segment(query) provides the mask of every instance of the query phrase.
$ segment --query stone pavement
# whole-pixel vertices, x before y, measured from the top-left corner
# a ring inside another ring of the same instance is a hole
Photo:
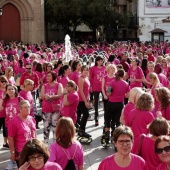
[[[93,139],[93,142],[89,145],[83,145],[84,151],[85,164],[84,167],[85,170],[97,170],[100,162],[107,156],[113,153],[114,152],[114,148],[112,144],[111,143],[110,148],[103,148],[100,143],[101,136],[103,127],[103,114],[102,103],[100,103],[99,110],[99,116],[100,114],[99,121],[99,126],[95,127],[94,125],[94,121],[88,121],[87,124],[87,133],[91,134]],[[4,170],[6,168],[9,158],[9,151],[0,149],[0,170]],[[42,141],[43,141],[43,124],[44,123],[40,122],[40,128],[41,129],[37,130],[37,138]],[[2,148],[3,142],[2,133],[2,129],[0,132],[0,148]],[[93,110],[89,113],[93,116],[94,115],[94,111]],[[52,132],[50,135],[50,138],[52,138]],[[41,111],[40,108],[39,111]],[[50,141],[52,142],[51,139]]]

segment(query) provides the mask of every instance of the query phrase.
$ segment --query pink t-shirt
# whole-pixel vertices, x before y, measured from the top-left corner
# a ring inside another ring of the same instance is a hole
[[[76,84],[77,86],[78,84],[78,80],[81,74],[76,71],[72,72],[69,78],[71,79],[69,80],[73,80]]]
[[[137,79],[143,79],[141,78],[145,76],[144,75],[142,70],[139,66],[134,70],[133,71],[133,67],[130,67],[127,73],[130,78],[132,79],[136,78]],[[136,82],[130,82],[130,88],[132,89],[134,87],[142,87],[142,82],[138,82],[134,81]]]
[[[77,118],[77,114],[76,112],[79,100],[79,97],[77,92],[72,92],[68,94],[67,99],[70,104],[71,105],[65,106],[64,105],[61,111],[62,116],[68,117],[72,118],[74,123],[76,123]]]
[[[90,82],[88,78],[84,78],[83,91],[83,92],[85,96],[86,100],[88,100],[90,88]],[[78,91],[79,99],[79,101],[83,101],[82,97],[81,96],[80,91]]]
[[[161,163],[157,168],[156,170],[167,170],[167,164],[165,163]]]
[[[168,120],[170,120],[170,105],[168,108],[161,110],[162,116],[163,117],[167,119]]]
[[[103,66],[100,68],[96,67],[98,66],[95,66],[91,67],[90,71],[90,75],[91,83],[93,91],[97,91],[98,92],[102,91],[101,87],[102,83],[102,80],[105,75],[105,66]]]
[[[129,115],[129,124],[126,125],[130,127],[131,127],[132,130],[134,134],[134,138],[138,138],[140,135],[144,133],[144,134],[148,134],[149,132],[148,128],[147,130],[147,125],[153,121],[154,119],[154,118],[153,114],[149,111],[143,111],[136,108],[130,112]]]
[[[110,96],[109,97],[109,101],[112,102],[123,102],[125,97],[125,94],[129,92],[130,91],[128,83],[123,80],[117,80],[119,81],[113,80],[110,85],[112,87],[112,91]]]
[[[10,122],[8,126],[8,137],[12,137],[14,138],[14,142],[16,151],[21,152],[25,143],[31,139],[36,137],[36,123],[33,117],[32,116],[28,116],[26,121],[25,119],[25,121],[21,119],[20,118],[19,116],[15,116]]]
[[[30,115],[33,116],[34,116],[34,100],[32,95],[30,91],[28,92],[27,92],[23,90],[22,89],[19,93],[20,96],[24,99],[29,101],[31,109],[30,111]]]
[[[42,112],[49,113],[53,112],[52,102],[55,102],[56,105],[57,103],[60,104],[60,99],[57,99],[52,101],[50,100],[51,101],[45,100],[43,100],[42,105]],[[45,89],[45,90],[44,94],[51,95],[57,95],[58,93],[58,91],[59,83],[56,82],[54,86],[50,86],[50,84],[48,83],[44,85]]]
[[[50,156],[48,161],[54,162],[58,163],[61,167],[63,169],[64,169],[68,161],[68,159],[60,145],[56,144],[58,143],[54,143],[50,145]],[[73,155],[75,151],[77,145],[77,149],[75,154],[74,159],[73,159],[76,166],[76,169],[78,170],[78,166],[83,166],[84,164],[84,157],[82,145],[77,141],[75,141],[70,147],[66,148],[64,148],[64,149],[69,157],[72,158],[73,158]]]
[[[59,81],[62,85],[63,87],[64,89],[67,83],[70,79],[68,77],[64,76],[60,78]]]
[[[40,169],[39,170],[61,170],[63,169],[59,166],[61,165],[57,165],[59,164],[53,162],[49,162],[47,161],[45,165]],[[31,167],[30,167],[26,170],[36,170],[38,169],[35,169]],[[18,169],[21,170],[21,168]]]
[[[114,156],[115,158],[115,154],[109,156],[104,159],[100,164],[98,170],[137,170],[135,169],[140,170],[149,170],[147,164],[144,159],[138,156],[131,153],[130,152],[131,160],[130,164],[126,167],[122,167],[118,166],[116,162],[115,161]]]
[[[159,75],[158,73],[158,77],[160,81],[160,82],[164,87],[168,87],[169,83],[168,79],[164,74],[160,73]]]
[[[130,124],[129,119],[129,114],[134,108],[135,110],[135,106],[132,102],[128,102],[125,106],[122,112],[123,112],[125,122],[126,126],[128,124]]]
[[[7,99],[7,102],[5,98],[4,100],[5,112],[6,113],[5,126],[8,128],[9,121],[17,115],[18,115],[19,111],[19,102],[24,99],[21,97],[16,97],[12,99]]]
[[[114,80],[114,77],[110,78],[110,76],[109,78],[107,74],[104,78],[105,82],[104,80],[105,84],[104,82],[104,86],[105,94],[106,92],[108,89],[108,88],[113,80]]]
[[[160,163],[161,165],[161,162],[159,158],[155,152],[154,145],[155,141],[149,137],[147,136],[145,136],[142,142],[142,144],[140,152],[141,157],[147,162],[149,169],[150,170],[155,170]],[[132,151],[134,154],[138,152],[138,148],[140,143],[140,138],[137,139],[139,140],[137,140],[135,145],[134,146]]]

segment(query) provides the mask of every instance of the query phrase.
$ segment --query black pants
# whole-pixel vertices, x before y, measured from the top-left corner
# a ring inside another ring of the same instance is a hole
[[[84,101],[79,101],[78,107],[77,112],[78,110],[78,116],[79,122],[78,122],[80,126],[80,129],[85,131],[85,129],[88,117],[89,117],[89,111],[87,107],[85,105]],[[81,115],[82,113],[82,117],[83,118],[79,119],[79,115]]]
[[[111,127],[114,132],[115,127],[118,127],[120,124],[120,120],[119,122],[121,114],[121,113],[124,106],[124,103],[122,102],[108,102],[106,108],[105,123],[106,128],[110,128]],[[111,123],[112,124],[112,128],[111,125]],[[112,123],[111,122],[112,120]]]
[[[5,118],[0,118],[0,131],[2,127],[3,131],[3,137],[7,137],[7,131],[5,125]]]
[[[102,95],[102,93],[100,90],[99,92],[93,91],[94,99],[95,101],[94,102],[95,116],[95,120],[98,119],[98,115],[99,117],[98,113],[98,109],[99,97],[100,92]]]

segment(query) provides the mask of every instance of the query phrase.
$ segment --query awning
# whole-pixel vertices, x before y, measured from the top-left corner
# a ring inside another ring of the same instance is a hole
[[[149,32],[154,33],[163,33],[168,32],[159,28],[157,28]]]

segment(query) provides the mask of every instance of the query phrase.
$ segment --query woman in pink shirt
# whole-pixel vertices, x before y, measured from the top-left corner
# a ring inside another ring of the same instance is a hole
[[[106,111],[106,107],[108,102],[108,98],[107,93],[109,91],[109,87],[111,83],[114,79],[115,78],[115,74],[117,71],[117,69],[115,65],[114,64],[110,64],[108,65],[107,65],[106,69],[107,75],[103,77],[102,82],[102,92],[104,99],[103,98],[104,110],[104,120],[105,122]],[[102,138],[101,140],[102,145],[103,143],[102,141],[105,140],[104,135],[105,137],[104,132],[105,134],[104,128],[105,130],[105,126],[104,125]]]
[[[163,86],[160,82],[157,74],[152,72],[151,72],[148,77],[149,77],[151,85],[152,85],[151,89],[151,93],[154,99],[154,102],[155,106],[152,112],[155,117],[157,117],[157,114],[156,113],[159,109],[159,102],[156,100],[155,95],[155,89],[160,87],[164,87]]]
[[[36,132],[35,121],[33,117],[29,115],[30,113],[30,105],[28,101],[26,100],[22,100],[19,104],[19,114],[12,119],[9,124],[8,129],[8,136],[10,151],[10,160],[14,161],[15,159],[17,163],[17,165],[19,165],[18,158],[19,160],[19,155],[22,150],[24,146],[27,141],[33,138],[36,138]]]
[[[135,87],[131,89],[129,95],[129,101],[125,106],[122,111],[122,113],[120,119],[120,123],[124,124],[125,125],[130,124],[128,123],[129,121],[129,114],[134,108],[135,110],[135,106],[138,99],[144,92],[142,89],[143,88]]]
[[[56,124],[60,115],[60,105],[61,107],[60,99],[63,93],[63,89],[61,84],[57,82],[56,81],[56,77],[57,77],[55,72],[49,72],[47,75],[46,80],[47,78],[47,83],[43,85],[41,90],[41,94],[40,96],[43,101],[42,102],[42,108],[44,127],[44,141],[47,145],[48,144],[50,131],[50,128],[52,128],[53,134],[53,139],[55,142]]]
[[[141,170],[149,170],[147,164],[144,159],[136,155],[131,153],[131,152],[133,145],[133,139],[134,139],[132,130],[129,127],[125,126],[120,126],[116,128],[113,134],[113,138],[114,144],[117,149],[117,151],[116,153],[105,158],[100,164],[98,168],[98,170],[136,170],[134,169]]]
[[[135,57],[135,58],[132,59],[131,64],[132,66],[129,68],[126,78],[129,78],[130,82],[130,88],[137,87],[142,87],[142,82],[144,78],[144,75],[142,69],[138,66],[139,64],[139,59]]]
[[[158,114],[160,111],[162,116],[162,117],[167,118],[165,119],[170,120],[170,90],[168,88],[164,87],[158,87],[160,88],[156,88],[155,91],[155,97],[157,102],[159,102]]]
[[[76,124],[77,118],[77,112],[76,114],[78,104],[79,102],[79,97],[77,91],[77,86],[74,81],[70,80],[71,81],[68,81],[65,88],[63,93],[64,95],[62,103],[63,106],[61,111],[61,115],[63,116],[72,118],[72,119],[74,123],[75,124]]]
[[[78,81],[81,74],[81,70],[82,64],[80,60],[74,60],[71,66],[72,70],[72,72],[69,77],[70,77],[70,80],[73,80],[76,84],[77,85],[78,85]]]
[[[25,144],[21,153],[20,156],[19,164],[20,166],[19,170],[62,170],[59,164],[53,162],[49,162],[48,159],[50,155],[48,147],[42,142],[37,139],[31,139]]]
[[[157,138],[155,142],[155,151],[159,158],[162,163],[158,166],[156,170],[170,170],[170,137],[168,136],[161,136]]]
[[[136,142],[142,133],[147,134],[148,134],[149,130],[148,132],[147,125],[150,124],[154,119],[154,117],[151,111],[153,110],[154,104],[154,100],[151,94],[144,92],[138,99],[135,107],[137,107],[129,113],[129,122],[125,125],[130,126],[134,134],[134,143]]]
[[[2,127],[3,131],[4,142],[3,147],[5,148],[9,148],[7,141],[7,134],[5,126],[5,116],[6,118],[5,110],[3,104],[3,100],[5,96],[5,88],[8,82],[7,78],[3,75],[4,76],[0,76],[0,130]]]
[[[6,87],[6,96],[3,101],[3,105],[5,109],[6,116],[5,121],[5,125],[7,128],[8,130],[9,121],[13,118],[18,115],[19,111],[18,106],[20,101],[24,99],[23,98],[19,96],[18,95],[17,87],[15,85],[9,84]]]
[[[13,68],[11,67],[7,67],[5,71],[5,75],[8,80],[9,83],[15,85],[15,82],[13,74]]]
[[[156,154],[155,153],[154,145],[155,141],[159,136],[164,135],[168,135],[170,128],[169,124],[167,120],[163,118],[155,118],[152,123],[148,126],[149,132],[149,133],[146,137],[145,134],[143,140],[141,138],[142,136],[139,139],[136,143],[136,144],[133,148],[132,153],[137,154],[137,153],[147,162],[149,169],[150,170],[155,170],[157,167],[161,162],[159,159],[158,155]],[[142,140],[142,143],[140,147],[140,144],[141,140]]]
[[[121,113],[124,106],[124,100],[125,96],[127,96],[129,91],[129,87],[128,83],[123,80],[124,75],[125,73],[123,69],[121,69],[117,71],[115,75],[115,79],[110,83],[110,89],[111,90],[107,91],[107,95],[109,96],[108,101],[106,108],[105,121],[105,138],[107,147],[109,146],[110,134],[110,126],[112,129],[112,131],[114,131],[116,126],[117,128],[120,124],[119,120],[120,120]]]
[[[87,120],[89,116],[89,109],[90,107],[89,98],[90,82],[88,78],[89,72],[89,68],[86,66],[82,66],[81,71],[81,75],[78,81],[78,85],[79,91],[78,89],[79,101],[77,111],[77,117],[78,115],[77,122],[80,126],[79,130],[78,135],[84,137],[91,137],[91,135],[87,134],[85,131]]]
[[[69,76],[71,73],[71,69],[69,65],[64,65],[64,66],[60,68],[58,76],[59,80],[59,81],[62,85],[64,89],[67,83],[70,79],[69,80]]]
[[[83,170],[84,168],[84,158],[83,149],[81,145],[78,141],[75,140],[75,127],[73,122],[71,118],[65,117],[63,117],[59,119],[56,130],[56,139],[55,143],[51,144],[50,147],[50,156],[49,161],[58,163],[61,167],[62,169],[66,169],[65,168],[69,159],[73,159],[74,162],[76,167],[76,170]]]
[[[95,61],[95,65],[94,66],[90,68],[90,72],[89,77],[91,84],[94,97],[94,101],[95,117],[95,126],[98,126],[99,125],[98,118],[99,117],[98,112],[98,106],[99,98],[99,94],[102,93],[102,80],[105,75],[105,66],[103,66],[103,58],[101,56],[97,56]]]
[[[32,80],[28,79],[24,80],[24,84],[21,86],[21,90],[22,89],[19,93],[20,96],[24,98],[22,99],[28,100],[30,104],[30,115],[33,116],[34,116],[34,100],[32,96],[31,91],[33,90],[34,82]]]

